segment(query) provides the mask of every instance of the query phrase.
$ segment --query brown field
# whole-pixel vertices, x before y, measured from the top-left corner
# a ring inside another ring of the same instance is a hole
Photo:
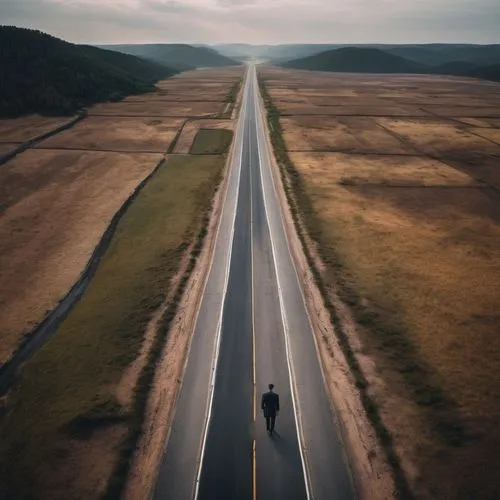
[[[5,212],[0,221],[0,316],[2,320],[2,341],[0,345],[0,363],[5,361],[15,348],[20,337],[36,324],[66,292],[76,280],[113,215],[142,179],[151,172],[162,156],[158,154],[130,154],[44,150],[30,150],[13,159],[0,170],[0,194]]]
[[[0,155],[7,153],[20,144],[18,143],[0,143]]]
[[[475,128],[471,131],[497,144],[498,145],[500,145],[500,128]],[[500,127],[500,123],[499,121],[499,125]]]
[[[73,127],[54,136],[44,141],[38,146],[45,149],[64,148],[94,150],[141,152],[166,152],[170,144],[184,120],[180,118],[157,118],[88,116],[88,118],[78,123]]]
[[[125,101],[118,103],[107,103],[95,105],[90,111],[90,115],[133,116],[163,116],[167,117],[192,116],[202,117],[216,114],[221,111],[221,106],[223,106],[223,100],[220,102],[208,102],[200,101],[190,102],[184,101],[172,103],[172,101],[155,101],[131,102]]]
[[[500,463],[500,314],[500,144],[500,88],[498,84],[463,78],[420,76],[343,75],[271,69],[262,71],[273,104],[286,116],[280,118],[286,144],[290,145],[290,159],[303,180],[303,188],[312,205],[312,212],[303,211],[304,219],[328,267],[322,275],[328,284],[336,283],[342,297],[351,304],[363,348],[355,355],[375,363],[377,379],[368,375],[369,386],[365,390],[377,402],[384,424],[393,437],[393,447],[417,498],[491,499],[500,497],[500,482],[495,465]],[[356,105],[356,95],[362,103],[385,100],[388,108],[403,106],[409,109],[412,117],[391,118],[381,107],[379,116],[372,116],[373,106],[367,106],[369,117],[344,117]],[[317,116],[316,95],[327,101],[342,95],[346,96],[346,106],[325,108],[332,116]],[[299,102],[302,109],[296,116],[287,116]],[[429,117],[419,116],[419,109],[429,113]]]
[[[488,140],[477,135],[477,128],[470,128],[450,122],[442,118],[414,119],[409,120],[404,119],[376,118],[377,123],[401,139],[417,148],[421,153],[441,157],[455,156],[462,157],[466,155],[470,156],[494,154],[492,155],[500,155],[500,146],[492,143]],[[489,129],[485,131],[500,131],[497,129]]]
[[[7,162],[0,170],[0,309],[2,328],[0,364],[6,360],[24,334],[41,320],[47,311],[52,309],[77,278],[112,216],[137,185],[156,165],[168,150],[186,118],[220,114],[225,107],[229,91],[243,74],[243,67],[217,70],[189,71],[159,83],[157,92],[130,97],[119,103],[103,103],[89,109],[89,116],[72,127],[49,138]],[[52,118],[30,116],[11,120],[0,120],[0,153],[9,151],[15,144],[28,140],[69,120],[68,118]],[[183,147],[189,149],[194,135],[189,135],[194,124],[183,138]],[[215,127],[232,127],[231,120],[214,122]]]
[[[234,124],[233,120],[195,120],[191,121],[188,121],[184,127],[175,147],[174,153],[181,154],[185,154],[189,153],[190,148],[197,133],[200,128],[207,129],[219,129],[234,130]]]
[[[12,119],[0,119],[0,143],[7,143],[12,142],[16,143],[25,142],[39,135],[49,131],[71,120],[71,118],[65,117],[45,117],[37,115]]]
[[[357,117],[315,116],[307,115],[305,116],[281,117],[281,122],[284,132],[284,137],[289,151],[314,151],[335,150],[342,151],[351,150],[356,152],[373,153],[415,154],[415,150],[399,141],[381,127],[377,126],[370,117]]]

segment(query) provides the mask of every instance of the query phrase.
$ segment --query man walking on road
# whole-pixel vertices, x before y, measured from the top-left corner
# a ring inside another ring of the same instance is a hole
[[[270,435],[273,433],[275,425],[276,416],[279,411],[279,395],[273,391],[274,386],[272,383],[268,385],[270,391],[263,394],[261,400],[261,409],[263,410],[264,416],[266,420],[266,426],[267,430]]]

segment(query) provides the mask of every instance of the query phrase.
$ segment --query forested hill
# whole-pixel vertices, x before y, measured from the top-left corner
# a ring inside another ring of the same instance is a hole
[[[422,72],[426,66],[383,51],[375,48],[346,47],[338,49],[329,50],[305,57],[285,62],[281,64],[284,67],[299,69],[340,72],[353,72],[394,73],[415,73]]]
[[[72,44],[38,31],[8,26],[0,26],[0,116],[18,116],[23,114],[36,113],[56,115],[72,113],[84,106],[108,100],[119,100],[128,95],[142,93],[154,89],[154,83],[175,74],[178,70],[133,56],[88,46],[83,46]]]

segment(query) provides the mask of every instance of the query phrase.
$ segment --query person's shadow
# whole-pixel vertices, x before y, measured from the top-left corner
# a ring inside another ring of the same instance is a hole
[[[300,452],[298,447],[299,445],[296,439],[288,439],[281,435],[276,431],[269,437],[273,440],[275,447],[276,451],[280,454],[285,461],[289,462],[293,462],[301,464]]]

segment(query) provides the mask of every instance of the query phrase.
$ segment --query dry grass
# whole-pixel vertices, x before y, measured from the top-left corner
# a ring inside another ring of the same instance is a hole
[[[91,116],[72,127],[42,142],[39,147],[52,149],[56,148],[137,152],[157,152],[162,153],[166,152],[177,131],[183,122],[183,118],[135,118]]]
[[[0,155],[4,154],[9,152],[17,146],[20,144],[18,143],[0,143]]]
[[[365,336],[365,347],[376,351],[379,369],[392,390],[405,391],[408,381],[388,376],[393,370],[403,372],[413,363],[425,366],[427,390],[423,390],[414,379],[411,384],[415,399],[433,423],[443,403],[432,387],[440,388],[452,403],[450,419],[475,438],[459,442],[461,447],[452,451],[437,431],[433,437],[433,426],[424,429],[429,445],[420,437],[419,461],[424,490],[439,492],[439,498],[461,498],[465,497],[488,498],[500,487],[488,466],[494,444],[500,445],[500,392],[495,369],[500,366],[500,340],[498,336],[500,293],[500,219],[497,201],[479,189],[454,189],[390,188],[382,186],[339,186],[324,159],[303,167],[299,157],[294,159],[306,182],[306,190],[320,219],[321,237],[340,261],[346,273],[343,278],[359,295],[368,312],[380,315],[374,332],[369,324]],[[384,331],[402,331],[417,352],[406,352],[405,342],[393,344],[395,335],[385,336]],[[358,170],[350,163],[351,174],[372,178],[373,171],[366,174],[366,165]],[[441,181],[435,169],[430,169],[426,182]],[[419,179],[420,173],[403,178],[414,180]],[[430,472],[438,464],[442,474]],[[390,167],[381,179],[392,176]],[[413,368],[417,377],[422,377],[421,371]],[[396,429],[404,436],[408,430]],[[436,460],[437,449],[443,455]],[[414,437],[407,435],[410,444]]]
[[[478,135],[479,135],[494,142],[500,146],[500,128],[475,128],[471,130]]]
[[[0,362],[4,362],[15,348],[22,336],[34,326],[62,297],[76,280],[85,265],[111,218],[140,181],[149,174],[162,157],[156,154],[128,155],[113,153],[44,151],[30,150],[12,160],[0,170],[0,200],[5,211],[0,221],[0,316],[2,320],[2,341],[0,345]]]
[[[124,101],[119,103],[106,103],[93,106],[89,112],[90,115],[105,116],[145,116],[154,117],[158,116],[163,117],[185,117],[190,116],[201,117],[214,115],[221,111],[221,103],[217,102],[212,102],[198,101],[190,102],[186,101],[178,102],[167,101],[163,102],[148,101],[136,102],[128,102]]]
[[[476,129],[472,128],[470,133],[467,128],[439,118],[421,119],[403,119],[377,118],[376,121],[405,140],[423,153],[438,156],[456,156],[461,157],[465,155],[492,154],[500,156],[500,146],[493,144],[488,140],[474,134]]]
[[[302,116],[284,117],[280,119],[284,132],[284,137],[289,151],[348,151],[364,153],[409,154],[416,154],[412,148],[403,144],[380,127],[370,118],[366,117]]]
[[[184,252],[194,238],[220,178],[224,157],[184,157],[169,159],[141,192],[119,223],[114,237],[85,295],[55,333],[24,367],[20,382],[9,398],[7,412],[2,419],[2,439],[0,443],[0,498],[37,498],[41,499],[98,498],[102,496],[108,479],[117,461],[117,447],[128,427],[136,436],[139,414],[125,412],[117,402],[115,391],[124,370],[138,353],[149,318],[168,292],[171,279],[177,271]],[[139,390],[144,392],[148,388],[140,386]]]
[[[323,277],[327,284],[335,283],[356,314],[364,346],[355,356],[375,361],[381,380],[363,388],[377,403],[382,420],[392,436],[393,443],[418,498],[499,498],[500,482],[494,465],[500,461],[500,336],[500,195],[499,145],[494,144],[499,127],[500,85],[450,77],[339,75],[269,69],[263,72],[280,111],[292,109],[282,104],[290,96],[290,104],[308,106],[316,96],[326,99],[352,89],[343,108],[351,110],[356,100],[385,99],[388,107],[400,105],[429,113],[429,117],[390,119],[384,111],[371,120],[381,125],[400,144],[415,151],[414,155],[391,155],[391,143],[375,142],[377,155],[365,154],[366,144],[356,144],[359,122],[345,123],[344,110],[335,109],[332,117],[281,117],[287,143],[307,152],[289,154],[298,175],[301,192],[297,191],[302,215],[326,265]],[[329,149],[352,148],[352,154],[313,152],[325,147]]]
[[[436,160],[415,156],[367,155],[356,155],[340,153],[320,153],[309,152],[305,153],[291,153],[290,158],[300,169],[301,173],[315,179],[315,186],[317,190],[323,189],[327,195],[332,186],[338,188],[338,183],[345,183],[350,180],[353,185],[363,185],[370,184],[374,185],[417,186],[435,187],[440,186],[452,186],[459,187],[484,186],[465,174]]]
[[[71,120],[67,117],[45,117],[37,115],[32,115],[13,119],[0,119],[0,142],[25,142],[53,129]]]

